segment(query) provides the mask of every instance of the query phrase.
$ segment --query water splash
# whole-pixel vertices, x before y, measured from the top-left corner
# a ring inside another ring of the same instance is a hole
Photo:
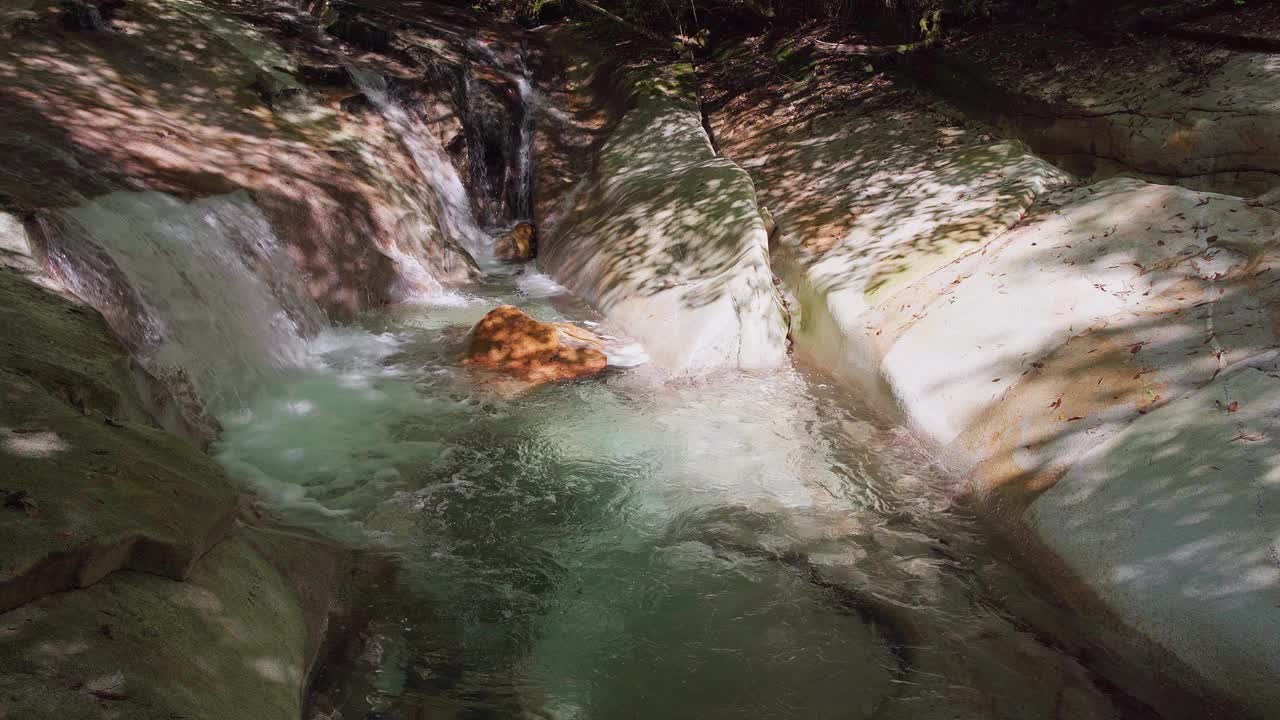
[[[304,338],[326,325],[324,315],[308,294],[302,277],[272,230],[268,220],[244,192],[187,202],[160,192],[116,192],[74,208],[57,211],[43,223],[49,265],[74,293],[96,307],[154,375],[163,379],[183,378],[192,384],[207,405],[215,410],[238,406],[241,395],[261,385],[281,369],[302,366],[307,360]]]

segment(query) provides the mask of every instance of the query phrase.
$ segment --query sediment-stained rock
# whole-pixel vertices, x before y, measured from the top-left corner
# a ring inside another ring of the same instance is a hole
[[[559,325],[539,322],[512,306],[500,306],[485,316],[469,333],[463,363],[469,366],[497,371],[534,383],[541,383],[578,378],[598,374],[606,369],[607,358],[603,351],[603,341],[584,329],[565,324]]]

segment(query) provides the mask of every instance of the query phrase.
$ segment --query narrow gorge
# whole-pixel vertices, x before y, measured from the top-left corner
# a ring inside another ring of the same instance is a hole
[[[423,0],[0,0],[0,720],[59,718],[279,720],[726,718],[1152,720],[1277,717],[1280,707],[1280,222],[1280,14],[1270,2],[1168,2],[933,2],[439,2]]]

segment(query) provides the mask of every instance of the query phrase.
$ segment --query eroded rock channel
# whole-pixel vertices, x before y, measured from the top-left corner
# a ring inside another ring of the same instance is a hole
[[[210,0],[33,1],[0,12],[0,718],[386,719],[391,718],[1264,718],[1280,710],[1274,464],[1278,215],[1269,203],[1276,137],[1266,43],[1225,44],[1213,7],[1176,21],[1178,43],[1220,43],[1189,80],[1182,46],[1161,45],[1159,81],[1142,88],[1136,51],[1083,35],[1022,54],[976,33],[923,51],[816,40],[839,26],[804,24],[687,42],[678,56],[633,37],[650,32],[589,2],[576,23],[523,27],[458,3]],[[1027,56],[1083,77],[1110,63],[1113,81],[1059,92],[1010,69]]]

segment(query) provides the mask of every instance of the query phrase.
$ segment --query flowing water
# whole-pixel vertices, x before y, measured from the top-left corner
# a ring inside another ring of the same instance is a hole
[[[443,233],[473,254],[480,257],[487,255],[488,236],[480,229],[469,202],[466,187],[444,149],[430,132],[421,131],[420,125],[414,122],[405,108],[392,96],[386,79],[379,75],[348,66],[348,72],[355,84],[391,125],[412,157],[426,187],[430,188],[435,202],[435,215]]]
[[[536,271],[500,270],[467,290],[369,313],[349,327],[326,329],[263,216],[244,195],[185,202],[157,193],[119,193],[58,214],[47,229],[49,259],[76,291],[99,307],[153,369],[185,372],[219,414],[224,431],[213,451],[235,479],[255,490],[282,523],[330,537],[378,569],[351,592],[359,625],[350,645],[336,650],[313,688],[312,718],[551,718],[563,720],[634,718],[1147,718],[1150,712],[1100,681],[1057,641],[1047,642],[1010,610],[1015,607],[1058,619],[999,557],[954,495],[956,487],[904,431],[869,414],[820,375],[798,368],[673,382],[646,364],[643,348],[609,336],[610,371],[598,378],[534,388],[460,367],[458,356],[467,329],[497,304],[514,303],[542,321],[573,321],[610,334],[588,307]],[[414,125],[378,77],[352,73],[414,154],[446,235],[482,255],[490,243],[477,226],[461,181],[438,142],[413,132]]]
[[[190,382],[214,411],[241,406],[242,394],[270,381],[277,369],[297,366],[310,360],[303,336],[316,333],[327,321],[306,290],[304,280],[275,235],[268,220],[244,192],[187,202],[160,192],[115,192],[55,213],[45,220],[45,248],[51,267],[77,295],[99,309],[147,368],[160,378]]]
[[[474,287],[367,314],[350,327],[326,328],[264,217],[243,194],[186,202],[158,193],[117,193],[49,217],[45,233],[50,262],[77,292],[101,308],[156,373],[183,372],[209,400],[224,430],[213,451],[234,478],[257,493],[282,523],[330,537],[376,569],[352,591],[358,624],[351,645],[335,653],[314,686],[313,718],[1089,718],[1150,717],[1148,711],[1110,690],[1056,642],[1046,642],[1010,609],[1029,606],[1054,618],[987,543],[971,517],[953,501],[955,487],[901,429],[867,414],[823,377],[794,367],[756,374],[729,372],[695,381],[672,382],[647,364],[644,349],[616,336],[583,304],[550,279],[529,269],[495,271]],[[578,322],[606,335],[611,368],[603,377],[535,388],[462,368],[457,359],[468,328],[498,303],[514,303],[541,320]]]
[[[369,314],[357,326],[325,332],[311,342],[312,361],[225,418],[218,460],[271,504],[280,517],[383,559],[393,569],[363,602],[366,645],[329,669],[318,684],[329,710],[347,718],[1076,718],[1125,716],[1074,659],[1038,641],[996,602],[1017,582],[991,589],[991,577],[1011,578],[951,498],[951,488],[903,432],[849,409],[857,405],[816,376],[792,369],[671,384],[643,363],[644,354],[621,339],[611,339],[610,356],[622,362],[602,378],[530,389],[459,367],[456,356],[466,330],[496,304],[510,301],[542,320],[595,321],[589,310],[547,278],[533,272],[492,278],[463,294]]]

